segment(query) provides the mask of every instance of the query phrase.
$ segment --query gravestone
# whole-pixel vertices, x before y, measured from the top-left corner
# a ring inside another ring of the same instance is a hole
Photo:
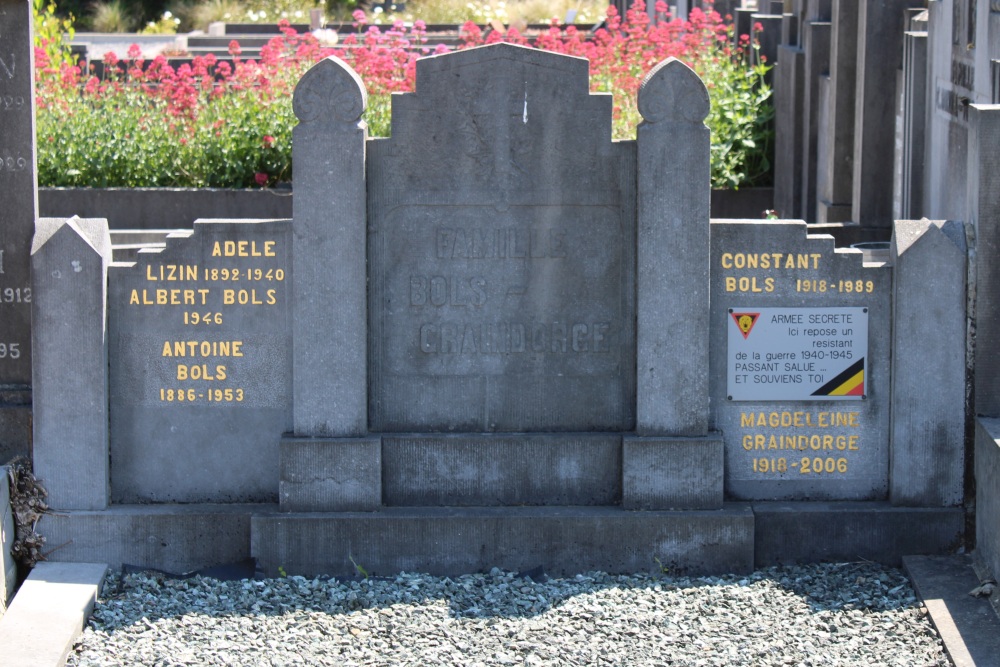
[[[480,53],[422,61],[416,94],[394,98],[392,138],[370,143],[368,160],[371,365],[369,423],[374,432],[605,431],[630,431],[635,426],[635,369],[628,361],[635,356],[635,233],[635,197],[627,185],[634,174],[632,145],[610,143],[611,96],[590,94],[585,84],[587,61],[556,61],[542,51],[525,51],[515,62],[502,47],[491,53],[497,69],[489,79],[474,75],[483,66]],[[582,80],[580,87],[558,85],[564,80]]]
[[[140,253],[136,262],[117,263],[110,268],[108,299],[108,335],[111,364],[109,385],[110,407],[111,500],[116,503],[155,502],[226,502],[275,501],[278,488],[278,438],[291,429],[292,238],[288,221],[196,221],[190,238],[170,239],[162,252]]]
[[[30,454],[30,387],[32,379],[30,249],[37,209],[37,192],[34,138],[35,134],[31,2],[27,0],[1,0],[0,5],[0,144],[0,448],[0,462],[4,462],[16,455]]]
[[[764,500],[855,500],[884,498],[888,486],[891,269],[885,265],[864,267],[860,250],[834,250],[832,236],[806,236],[804,224],[795,222],[715,221],[712,225],[712,379],[713,425],[725,435],[727,495],[734,498]]]
[[[928,102],[928,37],[925,11],[922,16],[923,20],[914,23],[914,29],[904,34],[902,135],[902,166],[900,198],[901,202],[900,215],[901,219],[912,219],[921,216],[924,207],[925,149]]]
[[[830,72],[826,122],[820,127],[827,150],[818,156],[817,191],[818,200],[817,223],[851,221],[851,202],[852,192],[855,98],[857,51],[857,28],[858,0],[834,0],[832,7],[832,22],[830,64]]]
[[[966,155],[973,147],[968,144],[970,104],[996,104],[992,82],[992,61],[1000,57],[1000,15],[984,0],[944,0],[928,4],[927,39],[927,104],[923,182],[924,188],[924,215],[937,219],[964,219],[966,212]]]
[[[803,96],[805,55],[802,49],[794,45],[783,44],[778,47],[778,56],[774,71],[775,135],[775,163],[774,208],[782,218],[791,219],[802,217],[803,139],[804,135],[803,114]]]
[[[829,71],[830,44],[831,28],[829,3],[815,2],[810,4],[810,10],[802,26],[802,47],[805,53],[803,76],[804,83],[803,104],[803,112],[802,165],[803,169],[802,184],[802,217],[808,222],[816,222],[817,196],[818,189],[817,180],[819,119],[821,109],[820,98],[820,78]]]
[[[893,132],[896,100],[896,73],[901,67],[905,9],[925,6],[924,0],[871,0],[861,4],[858,20],[857,86],[855,100],[852,220],[866,226],[890,228],[892,223],[893,163],[895,137]]]
[[[977,341],[975,365],[976,414],[992,417],[1000,417],[1000,355],[996,346],[1000,336],[1000,270],[995,259],[1000,251],[1000,192],[997,176],[1000,171],[1000,153],[993,148],[1000,145],[1000,105],[971,105],[968,160],[967,165],[966,218],[975,228],[977,244]]]

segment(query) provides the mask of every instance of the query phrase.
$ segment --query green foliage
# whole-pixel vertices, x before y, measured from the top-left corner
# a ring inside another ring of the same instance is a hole
[[[357,563],[353,557],[349,555],[349,559],[357,572],[366,580],[370,577],[366,569]]]
[[[208,57],[174,71],[160,58],[147,67],[136,46],[125,64],[110,58],[105,81],[83,75],[71,62],[67,50],[51,37],[71,27],[55,17],[49,5],[36,20],[44,54],[38,57],[37,122],[39,184],[52,186],[129,187],[262,187],[291,179],[291,134],[296,121],[290,103],[297,79],[316,61],[329,53],[310,35],[297,35],[285,23],[283,33],[264,48],[258,61],[242,60],[234,45],[235,67]],[[640,116],[634,105],[639,83],[652,66],[670,56],[686,61],[706,81],[712,104],[706,123],[712,131],[712,186],[735,188],[769,183],[772,134],[771,91],[764,82],[765,66],[747,67],[746,59],[751,47],[745,40],[732,49],[732,33],[715,17],[693,13],[694,19],[646,26],[644,8],[637,4],[624,20],[609,13],[609,28],[586,40],[582,31],[553,29],[538,39],[538,47],[590,58],[592,90],[614,93],[614,138],[633,139]],[[338,52],[361,74],[370,95],[365,117],[371,136],[387,136],[390,130],[391,92],[413,90],[418,46],[425,44],[420,22],[409,31],[363,31],[365,14],[355,11],[359,33],[343,40],[351,48]],[[485,36],[472,24],[465,25],[466,47],[501,39],[522,43],[526,40],[514,32]],[[40,9],[45,0],[33,0]]]
[[[63,64],[72,64],[70,52],[68,45],[76,35],[72,15],[67,18],[57,15],[57,8],[54,2],[50,0],[32,0],[35,45],[41,49],[46,59],[42,66],[48,65],[59,71]],[[64,42],[64,33],[66,37]]]
[[[176,17],[169,11],[165,11],[163,15],[157,20],[147,22],[146,26],[140,31],[140,34],[176,34],[180,25],[180,19]]]
[[[97,2],[93,7],[91,18],[92,29],[97,32],[116,33],[131,32],[138,22],[132,11],[123,0],[107,0],[102,2]]]
[[[742,186],[769,186],[772,173],[770,157],[773,153],[773,116],[772,91],[763,80],[768,67],[762,64],[754,67],[721,67],[718,72],[701,73],[704,79],[709,82],[712,105],[706,124],[712,132],[711,158],[713,187],[737,189]]]

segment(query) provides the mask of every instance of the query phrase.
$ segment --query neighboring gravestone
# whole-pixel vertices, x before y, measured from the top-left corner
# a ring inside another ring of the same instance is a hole
[[[34,140],[35,134],[31,2],[27,0],[0,0],[0,463],[18,455],[30,454],[30,385],[32,380],[30,250],[37,209],[37,193]]]
[[[136,263],[111,266],[108,295],[110,356],[111,493],[113,502],[224,502],[275,501],[278,491],[280,435],[291,430],[292,280],[292,241],[289,221],[197,221],[191,238],[170,240],[163,252],[141,253]]]
[[[921,214],[938,219],[963,219],[966,214],[966,153],[974,149],[968,142],[970,104],[988,104],[1000,102],[995,96],[994,87],[996,72],[992,61],[1000,57],[1000,14],[984,0],[944,0],[928,3],[927,40],[927,104],[923,178],[925,207]]]
[[[820,98],[820,78],[829,71],[831,24],[829,20],[829,4],[816,8],[826,10],[826,14],[811,14],[802,27],[802,46],[805,53],[803,102],[802,174],[802,217],[808,222],[815,222],[817,213],[817,175],[819,119],[821,109]]]
[[[895,148],[894,121],[896,101],[896,72],[901,68],[904,21],[907,9],[925,5],[927,0],[869,0],[860,4],[857,41],[858,46],[856,91],[855,100],[852,220],[865,226],[889,229],[892,224],[893,181]]]
[[[588,62],[508,44],[420,61],[416,92],[394,98],[392,138],[368,144],[370,385],[369,424],[372,431],[629,431],[635,422],[635,146],[611,141],[611,97],[588,93]]]
[[[925,144],[926,138],[927,114],[930,103],[927,92],[928,62],[928,34],[926,30],[927,11],[922,14],[922,20],[913,23],[921,28],[904,33],[902,132],[902,153],[900,157],[902,164],[900,200],[901,204],[900,213],[902,219],[912,219],[920,217],[924,209]]]
[[[832,26],[829,85],[826,124],[820,128],[827,149],[818,165],[817,182],[818,193],[817,223],[850,221],[852,192],[855,98],[856,81],[858,0],[834,0],[832,10]]]
[[[976,414],[1000,418],[1000,264],[996,261],[1000,253],[1000,152],[996,147],[1000,146],[1000,105],[971,105],[969,111],[970,116],[969,147],[967,167],[966,220],[974,226],[976,235],[977,289],[975,381]]]
[[[724,433],[727,496],[740,499],[855,500],[884,498],[888,487],[889,442],[889,374],[891,271],[887,266],[863,266],[860,250],[835,250],[832,237],[807,237],[802,222],[718,221],[712,223],[712,400],[715,429]]]

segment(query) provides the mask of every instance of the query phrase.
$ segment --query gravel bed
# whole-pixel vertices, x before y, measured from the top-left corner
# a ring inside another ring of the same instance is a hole
[[[587,574],[564,578],[524,577],[494,569],[491,573],[449,578],[404,573],[393,579],[332,580],[289,577],[280,579],[223,581],[200,577],[182,580],[151,573],[111,575],[93,617],[69,659],[68,665],[525,665],[855,666],[860,665],[951,666],[938,636],[902,571],[869,563],[849,563],[764,569],[747,576],[697,577]]]

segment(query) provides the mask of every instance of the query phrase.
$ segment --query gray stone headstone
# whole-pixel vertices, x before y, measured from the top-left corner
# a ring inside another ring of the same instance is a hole
[[[635,422],[635,227],[635,144],[611,142],[611,97],[588,92],[588,62],[505,43],[418,60],[416,92],[394,97],[392,138],[368,142],[369,384],[369,425],[372,431],[504,431],[631,430]],[[672,159],[678,164],[686,164],[679,148]]]
[[[803,98],[805,54],[799,47],[781,45],[778,50],[778,59],[774,72],[775,134],[775,153],[774,206],[780,216],[786,219],[802,218],[803,139],[804,135],[803,110]]]
[[[817,223],[851,221],[855,103],[856,80],[858,0],[833,0],[832,19],[829,102],[826,106],[828,116],[826,125],[819,128],[828,148],[824,161],[819,163]]]
[[[921,221],[896,221],[892,244],[893,258],[892,433],[891,481],[890,498],[896,505],[936,506],[956,506],[962,504],[965,454],[967,376],[967,255],[966,232],[961,222]]]
[[[970,105],[970,116],[966,220],[975,226],[977,243],[976,255],[977,269],[977,307],[975,377],[976,414],[992,417],[1000,417],[1000,264],[995,260],[1000,254],[1000,105]]]
[[[27,0],[3,0],[0,4],[0,463],[31,454],[31,318],[30,249],[37,209],[37,195],[34,138],[35,134],[31,3]]]
[[[295,92],[294,107],[299,123],[293,132],[294,191],[294,286],[294,435],[311,437],[358,436],[367,431],[367,353],[366,302],[365,155],[366,125],[359,119],[367,104],[367,94],[357,73],[332,55],[316,65],[300,80]]]
[[[29,386],[32,380],[30,250],[37,210],[37,191],[35,145],[34,76],[31,6],[30,0],[0,0],[0,313],[0,385]]]
[[[752,500],[883,500],[888,490],[890,389],[891,269],[882,264],[863,264],[860,250],[835,250],[832,236],[808,236],[801,221],[713,221],[712,225],[711,364],[712,428],[724,434],[726,489],[728,498]],[[769,320],[777,313],[764,309],[778,309],[803,321],[787,323],[789,330],[777,355],[738,359],[731,352],[733,328],[745,313],[749,318],[744,338],[755,349],[786,329]],[[818,325],[829,309],[854,308],[867,322],[867,340],[849,341],[844,330],[858,324]],[[836,378],[855,378],[858,367],[864,374],[864,394],[850,397],[831,385],[843,386]],[[822,376],[822,391],[804,390],[815,376]],[[838,348],[837,339],[852,343]],[[770,318],[761,324],[754,316]],[[796,356],[786,355],[795,346]]]
[[[803,96],[803,131],[802,148],[803,152],[802,165],[803,169],[802,182],[802,218],[809,222],[815,222],[817,215],[817,191],[818,141],[820,108],[819,87],[821,77],[829,71],[830,41],[832,24],[828,21],[806,21],[803,25],[802,39],[805,56]]]
[[[196,221],[191,237],[170,239],[162,252],[140,253],[136,262],[112,265],[109,278],[110,395],[112,500],[117,503],[154,502],[274,502],[278,494],[280,438],[292,428],[292,226],[289,221],[243,221]]]
[[[892,226],[893,160],[895,153],[894,123],[896,100],[896,72],[901,68],[905,10],[925,5],[924,0],[870,0],[861,4],[858,16],[858,39],[857,72],[855,104],[854,165],[852,208],[852,220],[865,226],[887,228]]]
[[[645,78],[638,94],[638,107],[644,119],[638,129],[638,253],[636,273],[637,289],[637,405],[636,431],[642,435],[702,436],[708,431],[707,370],[709,212],[709,132],[703,122],[709,111],[708,90],[693,71],[677,59],[669,59],[656,66]]]
[[[93,510],[106,508],[108,503],[108,359],[106,315],[107,272],[111,259],[111,244],[107,221],[103,219],[69,219],[43,218],[38,221],[32,249],[32,276],[35,292],[33,302],[33,342],[36,352],[33,368],[33,444],[34,474],[44,482],[50,506],[57,509]]]
[[[903,219],[913,219],[922,216],[924,205],[925,151],[926,116],[928,108],[927,90],[928,54],[927,32],[908,32],[904,35],[903,92],[903,117],[901,193],[901,215]]]

